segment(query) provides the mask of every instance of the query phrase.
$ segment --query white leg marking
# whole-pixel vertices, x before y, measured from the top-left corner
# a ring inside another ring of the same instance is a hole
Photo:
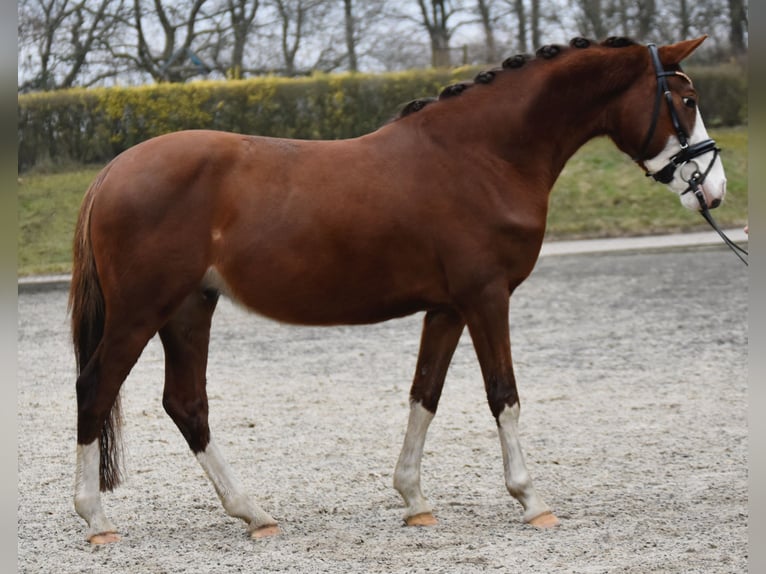
[[[97,439],[86,445],[77,444],[76,463],[76,474],[74,503],[76,512],[85,520],[88,525],[87,539],[91,540],[96,535],[116,532],[116,528],[106,516],[101,505],[99,470],[100,456],[99,443]]]
[[[406,503],[405,519],[424,513],[430,513],[432,508],[422,493],[420,483],[421,464],[426,435],[429,426],[435,415],[427,410],[419,402],[411,402],[407,430],[405,435],[404,442],[396,467],[394,475],[394,486]]]
[[[256,530],[262,527],[276,525],[277,523],[272,517],[249,499],[243,492],[232,472],[228,464],[223,458],[212,438],[205,450],[197,454],[196,458],[211,481],[226,511],[230,516],[242,519],[248,524],[248,532],[252,534]]]
[[[550,511],[549,507],[540,499],[535,490],[527,470],[518,434],[518,422],[520,410],[518,402],[512,406],[506,406],[498,418],[498,429],[502,450],[506,486],[510,494],[521,503],[524,510],[523,520],[528,521],[540,515]]]

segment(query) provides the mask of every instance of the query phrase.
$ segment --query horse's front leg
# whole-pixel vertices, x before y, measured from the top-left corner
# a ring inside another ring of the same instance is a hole
[[[406,505],[404,520],[408,526],[427,526],[436,524],[431,507],[421,490],[420,477],[421,463],[427,430],[436,412],[448,367],[464,327],[464,321],[459,314],[451,310],[428,311],[425,316],[416,370],[410,394],[410,414],[403,446],[396,467],[394,478],[394,486],[404,500]]]
[[[486,291],[466,308],[465,317],[481,368],[490,409],[496,420],[503,456],[505,483],[510,494],[521,503],[524,510],[523,520],[536,527],[546,528],[558,525],[558,520],[536,492],[526,466],[518,433],[518,422],[520,410],[519,398],[512,366],[508,317],[510,292],[504,285]]]

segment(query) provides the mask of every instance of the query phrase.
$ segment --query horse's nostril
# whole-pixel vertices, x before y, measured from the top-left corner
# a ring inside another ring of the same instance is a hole
[[[718,207],[721,203],[721,199],[717,198],[715,199],[713,199],[711,203],[711,209],[714,209]]]

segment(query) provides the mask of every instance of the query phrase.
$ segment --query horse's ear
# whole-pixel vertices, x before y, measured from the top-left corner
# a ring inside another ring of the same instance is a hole
[[[659,47],[659,53],[661,61],[664,65],[676,65],[689,56],[708,36],[704,35],[696,39],[684,41],[669,45]]]

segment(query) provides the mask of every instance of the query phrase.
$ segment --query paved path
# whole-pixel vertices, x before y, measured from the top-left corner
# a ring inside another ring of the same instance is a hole
[[[546,242],[541,251],[541,256],[554,255],[563,255],[625,251],[644,251],[662,249],[707,246],[713,246],[721,244],[722,240],[714,230],[681,234],[658,235],[635,237],[596,239]],[[733,241],[739,243],[747,241],[747,236],[742,228],[725,230],[726,235]]]

